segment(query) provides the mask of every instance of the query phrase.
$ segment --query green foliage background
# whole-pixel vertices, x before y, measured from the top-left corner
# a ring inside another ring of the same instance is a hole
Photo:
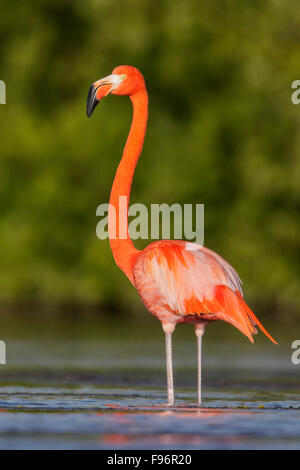
[[[0,300],[3,305],[37,302],[45,304],[110,306],[127,312],[142,308],[135,292],[113,262],[108,242],[96,239],[96,208],[100,203],[108,201],[111,185],[129,127],[131,111],[128,98],[110,97],[102,102],[90,121],[85,114],[86,95],[90,84],[120,64],[136,65],[144,73],[150,96],[150,118],[143,155],[136,172],[131,202],[158,203],[205,203],[205,245],[218,252],[234,265],[244,281],[246,298],[258,313],[265,312],[284,319],[300,313],[299,255],[300,159],[300,108],[291,103],[291,82],[300,78],[300,12],[297,3],[277,0],[211,0],[207,2],[195,0],[39,0],[31,2],[0,1],[2,19],[0,25],[0,77],[7,84],[7,104],[0,106],[1,143],[0,150],[0,260]]]

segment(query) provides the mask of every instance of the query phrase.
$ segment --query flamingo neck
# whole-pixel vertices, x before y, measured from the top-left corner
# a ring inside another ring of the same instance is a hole
[[[120,163],[117,169],[111,192],[108,219],[108,228],[110,245],[116,263],[133,284],[133,278],[132,269],[134,260],[139,252],[134,246],[128,231],[128,211],[130,194],[132,181],[136,165],[142,150],[146,129],[148,114],[148,97],[146,87],[136,93],[130,96],[133,106],[133,115],[130,130]]]

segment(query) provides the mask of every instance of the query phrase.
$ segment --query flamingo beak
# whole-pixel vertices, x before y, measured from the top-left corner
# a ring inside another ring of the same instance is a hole
[[[90,88],[88,93],[87,102],[87,115],[89,118],[92,114],[95,108],[101,99],[108,95],[113,90],[118,87],[122,80],[118,74],[112,74],[108,76],[95,82]]]
[[[89,89],[87,100],[87,116],[89,117],[92,115],[93,111],[99,102],[99,101],[96,96],[96,89],[94,85],[92,85]]]

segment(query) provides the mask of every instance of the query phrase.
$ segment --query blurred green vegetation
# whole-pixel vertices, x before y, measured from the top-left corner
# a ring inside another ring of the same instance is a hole
[[[0,78],[7,84],[7,104],[0,106],[1,143],[0,152],[0,205],[0,302],[4,305],[16,304],[21,307],[35,302],[47,305],[107,306],[128,313],[142,308],[138,296],[113,261],[108,242],[96,239],[96,207],[108,199],[113,178],[129,128],[131,110],[128,98],[112,97],[103,100],[90,121],[85,115],[86,97],[90,84],[120,64],[136,65],[144,74],[150,96],[150,118],[143,155],[136,172],[131,202],[158,203],[205,203],[205,245],[218,252],[234,265],[245,283],[245,297],[258,313],[265,312],[284,321],[300,313],[299,279],[300,225],[299,211],[300,205],[300,108],[291,103],[291,82],[300,78],[300,11],[296,2],[247,0],[211,0],[205,3],[194,0],[124,0],[37,0],[33,2],[15,2],[0,0],[2,19],[0,26]],[[142,248],[145,244],[138,240],[135,245]]]

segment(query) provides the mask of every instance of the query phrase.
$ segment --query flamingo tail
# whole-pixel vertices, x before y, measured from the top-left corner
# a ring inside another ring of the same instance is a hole
[[[255,324],[274,344],[278,344],[268,332],[247,305],[239,291],[234,291],[227,286],[221,285],[216,287],[214,302],[218,302],[214,306],[214,312],[219,307],[217,318],[225,321],[233,325],[243,333],[253,344],[253,339],[252,335],[256,333]]]
[[[247,313],[251,319],[259,328],[274,344],[278,345],[277,341],[271,336],[261,323],[257,318],[250,308],[247,305]]]

